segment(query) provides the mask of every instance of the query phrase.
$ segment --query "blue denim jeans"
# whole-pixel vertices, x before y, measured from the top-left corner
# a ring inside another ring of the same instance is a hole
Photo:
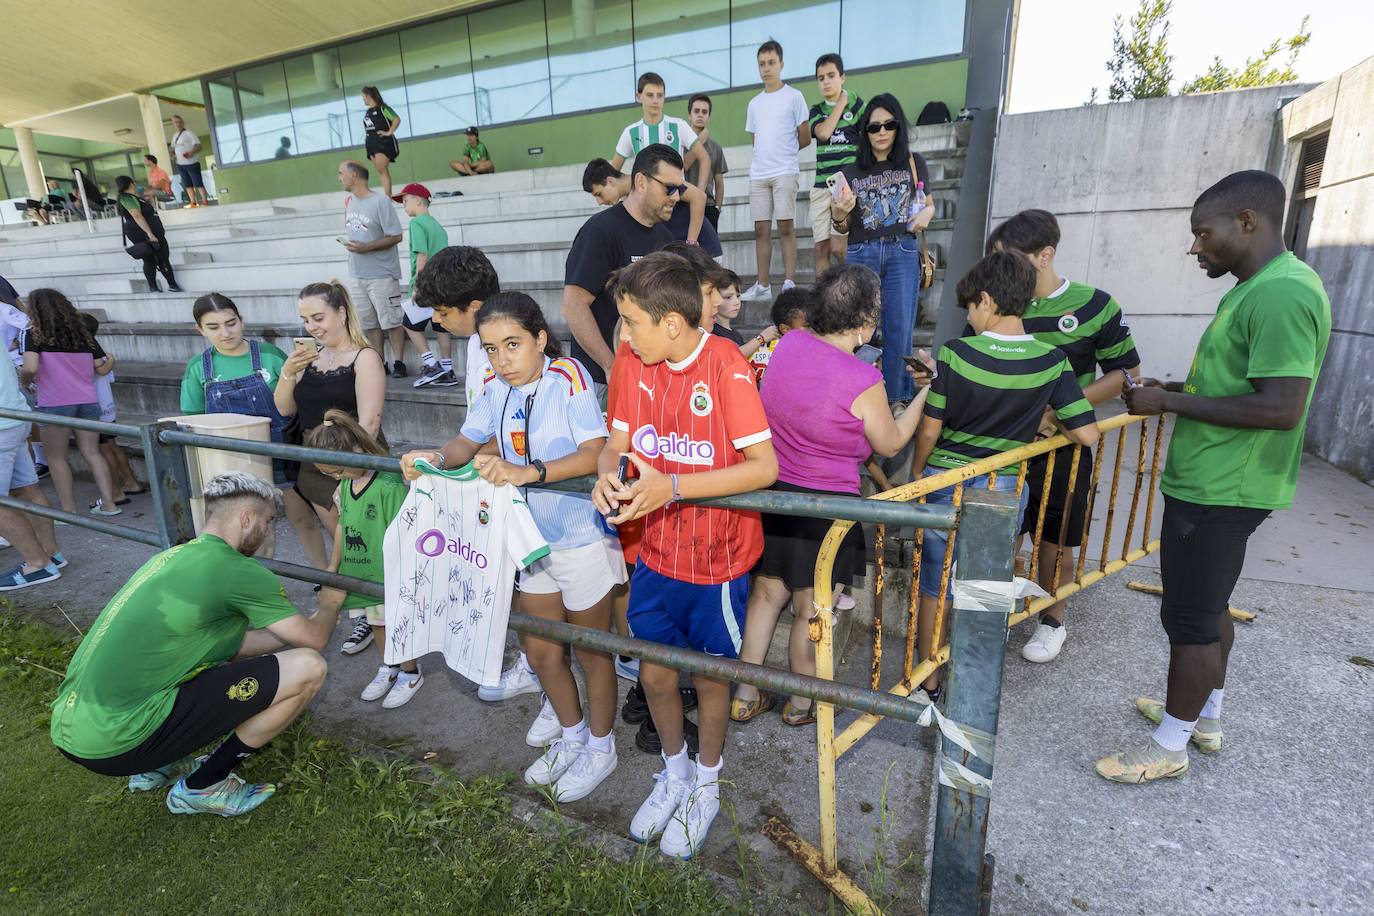
[[[923,534],[921,563],[919,575],[921,594],[938,598],[943,565],[952,532],[941,529],[926,529]],[[953,502],[954,486],[927,494],[927,505],[948,505]],[[1015,491],[1018,476],[1014,472],[998,476],[993,489],[1000,491]],[[964,481],[964,494],[973,489],[988,489],[988,477],[984,475]],[[1018,513],[1018,526],[1027,504],[1028,488],[1023,486]],[[923,478],[945,473],[948,469],[937,467],[926,467]],[[952,575],[947,600],[952,593]]]
[[[914,383],[906,370],[902,357],[911,354],[912,338],[917,315],[919,284],[919,242],[915,237],[905,233],[896,237],[882,238],[847,246],[846,261],[868,267],[878,274],[881,282],[881,314],[879,327],[883,342],[881,365],[888,400],[909,400],[914,397]]]

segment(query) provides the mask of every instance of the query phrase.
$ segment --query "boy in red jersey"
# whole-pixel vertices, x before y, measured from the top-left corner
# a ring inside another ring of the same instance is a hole
[[[609,410],[610,439],[601,457],[593,501],[613,524],[644,517],[645,529],[630,591],[629,624],[635,637],[733,658],[739,651],[748,588],[748,573],[762,552],[762,526],[757,513],[684,504],[680,500],[724,496],[766,488],[776,480],[777,464],[764,411],[748,365],[732,342],[700,331],[701,293],[697,272],[679,255],[654,252],[622,270],[615,302],[634,355]],[[682,734],[682,711],[676,670],[642,660],[639,678],[661,736],[665,768],[630,824],[630,837],[645,843],[658,837],[663,854],[691,858],[701,847],[720,806],[718,782],[728,714],[729,683],[697,674],[700,751],[694,768]],[[628,454],[640,476],[631,484],[620,483],[615,471],[621,454]]]

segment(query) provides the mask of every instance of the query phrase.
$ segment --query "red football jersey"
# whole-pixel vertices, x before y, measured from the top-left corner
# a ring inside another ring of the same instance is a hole
[[[610,427],[629,434],[633,451],[661,472],[683,475],[722,469],[744,461],[743,449],[771,438],[771,434],[751,369],[737,346],[725,338],[703,333],[698,349],[683,363],[646,365],[631,353],[622,358],[626,366],[616,366],[616,398],[610,405]],[[655,572],[686,583],[712,585],[730,581],[749,572],[763,552],[761,517],[753,512],[675,503],[648,514],[639,557]]]

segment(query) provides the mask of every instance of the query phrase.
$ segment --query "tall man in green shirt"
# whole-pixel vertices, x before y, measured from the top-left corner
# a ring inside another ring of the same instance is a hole
[[[447,231],[429,212],[431,193],[423,184],[410,183],[392,198],[403,204],[407,215],[411,217],[409,228],[410,284],[407,297],[403,304],[403,325],[407,336],[420,354],[423,367],[412,387],[418,388],[429,385],[451,387],[460,384],[452,369],[452,337],[432,319],[432,310],[416,307],[413,300],[416,278],[430,258],[448,245]],[[432,324],[436,333],[439,356],[437,360],[424,333]]]
[[[327,667],[320,653],[334,630],[343,593],[309,619],[296,612],[273,573],[251,558],[269,532],[275,517],[276,490],[255,477],[235,471],[212,478],[204,492],[207,518],[200,537],[157,554],[135,573],[99,615],[75,653],[52,707],[50,732],[53,743],[66,757],[102,775],[129,777],[130,791],[147,791],[172,785],[166,804],[173,814],[213,813],[228,817],[254,810],[275,792],[273,784],[247,784],[232,772],[234,766],[264,746],[298,717],[322,685]],[[225,740],[201,762],[190,755],[220,737]]]
[[[1098,760],[1096,771],[1109,780],[1138,784],[1187,772],[1189,740],[1206,754],[1222,748],[1221,713],[1227,663],[1235,635],[1228,601],[1242,570],[1248,538],[1271,513],[1292,505],[1301,460],[1305,422],[1311,396],[1326,353],[1331,327],[1330,305],[1319,276],[1284,247],[1282,229],[1286,192],[1279,178],[1253,169],[1231,174],[1199,195],[1190,216],[1194,241],[1189,251],[1211,279],[1233,274],[1239,282],[1223,296],[1215,316],[1201,337],[1186,382],[1163,384],[1150,378],[1122,393],[1129,409],[1137,415],[1177,414],[1161,486],[1165,501],[1160,552],[1163,598],[1160,617],[1171,644],[1166,702],[1138,697],[1136,710],[1158,725],[1147,746]]]

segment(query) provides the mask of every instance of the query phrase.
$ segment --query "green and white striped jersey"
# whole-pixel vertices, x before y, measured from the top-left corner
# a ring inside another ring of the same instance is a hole
[[[665,116],[659,123],[650,125],[641,119],[627,126],[622,133],[616,146],[616,154],[627,160],[634,158],[646,146],[660,143],[674,148],[683,158],[698,140],[696,133],[686,121],[675,117]]]

